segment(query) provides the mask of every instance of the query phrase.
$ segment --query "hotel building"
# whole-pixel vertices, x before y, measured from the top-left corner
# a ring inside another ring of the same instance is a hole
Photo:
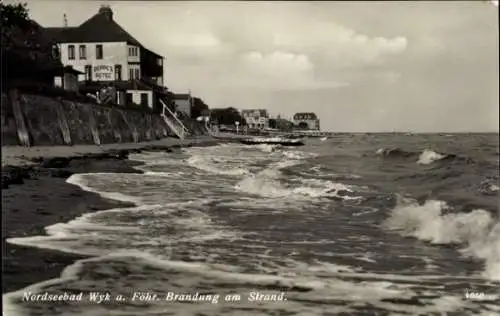
[[[167,93],[167,89],[163,87],[164,83],[163,66],[164,58],[145,47],[117,23],[113,18],[113,12],[109,6],[102,6],[97,13],[77,27],[53,27],[45,28],[46,35],[57,44],[61,61],[64,66],[71,66],[82,73],[78,76],[80,92],[95,93],[105,86],[112,86],[117,90],[115,103],[122,105],[131,104],[138,104],[152,108],[158,106],[158,97]],[[55,82],[60,86],[61,82]]]

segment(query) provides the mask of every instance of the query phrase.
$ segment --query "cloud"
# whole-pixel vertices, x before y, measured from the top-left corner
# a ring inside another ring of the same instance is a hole
[[[318,57],[319,61],[332,68],[338,69],[363,67],[372,64],[380,64],[387,58],[402,53],[406,50],[408,43],[407,39],[401,36],[390,38],[380,37],[382,36],[373,37],[360,33],[341,25],[331,22],[314,22],[300,30],[290,32],[280,31],[274,34],[274,42],[277,47],[289,50],[307,52],[314,56]]]
[[[165,84],[175,92],[184,92],[190,89],[212,107],[231,106],[242,108],[267,107],[271,112],[289,115],[307,109],[320,115],[323,128],[346,131],[384,131],[397,129],[418,131],[469,130],[498,130],[498,12],[487,1],[396,2],[260,2],[240,1],[140,2],[111,2],[116,21],[147,47],[165,57]],[[80,23],[97,12],[99,4],[91,1],[28,1],[31,15],[44,26],[61,26],[64,12],[72,25]]]
[[[256,70],[271,75],[287,75],[291,73],[296,73],[300,74],[313,71],[314,67],[308,56],[301,54],[295,54],[287,52],[277,51],[267,54],[255,51],[246,53],[242,55],[243,59],[247,66],[252,70]]]
[[[210,33],[204,32],[206,33],[199,32],[193,33],[177,32],[169,36],[164,39],[167,44],[172,47],[180,47],[186,49],[203,49],[216,47],[222,44],[217,37]]]

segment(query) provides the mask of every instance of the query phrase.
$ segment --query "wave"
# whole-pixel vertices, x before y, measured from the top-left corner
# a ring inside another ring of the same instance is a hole
[[[85,177],[89,175],[95,176],[102,175],[116,175],[113,173],[82,173],[80,174],[74,174],[69,177],[66,181],[67,183],[75,185],[79,187],[83,190],[89,192],[95,193],[101,196],[101,197],[119,201],[124,202],[132,203],[135,205],[139,205],[143,202],[141,198],[122,194],[118,192],[111,192],[101,191],[91,188],[88,183]]]
[[[497,195],[500,188],[497,184],[495,184],[498,183],[498,180],[491,179],[488,179],[484,180],[479,184],[478,191],[483,194],[486,195]],[[497,182],[495,183],[492,182]]]
[[[449,154],[443,153],[429,149],[425,149],[421,152],[406,151],[400,148],[381,148],[376,151],[376,155],[382,156],[387,158],[398,159],[407,159],[412,158],[416,159],[416,163],[423,165],[428,165],[438,161],[456,161],[468,164],[475,162],[471,158],[465,157],[461,157],[455,154]]]
[[[248,169],[240,167],[232,168],[227,168],[227,165],[224,160],[214,157],[207,157],[194,155],[187,159],[187,163],[192,166],[198,169],[212,173],[224,175],[234,175],[232,176],[240,175],[244,175],[250,172]]]
[[[316,179],[300,179],[302,185],[296,186],[286,186],[280,181],[281,173],[281,169],[295,165],[300,164],[301,160],[286,160],[274,164],[260,172],[246,177],[235,185],[235,189],[251,194],[271,198],[281,198],[285,197],[298,198],[310,197],[308,198],[328,197],[345,200],[354,199],[359,199],[362,197],[354,196],[352,187],[341,183]]]
[[[466,247],[461,250],[463,254],[473,256],[485,261],[485,269],[483,276],[493,280],[500,281],[500,222],[490,212],[480,209],[467,213],[451,213],[452,209],[445,201],[429,200],[422,205],[406,200],[398,203],[384,224],[388,229],[400,231],[404,235],[413,237],[436,244],[460,244]]]
[[[264,152],[265,152],[269,153],[274,152],[281,148],[282,148],[282,146],[278,144],[279,145],[265,144],[261,144],[257,145],[254,145],[255,147],[256,148]]]
[[[447,157],[447,155],[438,153],[434,151],[427,149],[425,149],[420,155],[417,162],[418,164],[422,164],[426,165],[442,159]]]
[[[35,312],[41,315],[53,314],[53,307],[43,304],[33,306],[22,302],[23,292],[43,293],[48,290],[55,293],[71,288],[87,289],[91,291],[99,291],[101,286],[111,293],[121,293],[124,288],[129,288],[133,279],[133,287],[152,289],[161,296],[168,292],[184,293],[187,288],[207,289],[207,287],[217,288],[217,292],[209,292],[218,298],[231,293],[238,292],[260,291],[268,293],[286,293],[286,304],[258,304],[242,300],[236,303],[214,304],[177,304],[173,302],[162,300],[151,304],[127,302],[113,306],[115,315],[163,315],[166,309],[177,315],[193,315],[197,314],[212,315],[266,315],[280,313],[295,313],[300,310],[301,315],[317,315],[326,311],[336,314],[360,314],[356,307],[363,303],[369,305],[362,314],[367,314],[369,308],[379,308],[400,314],[408,309],[408,305],[391,303],[399,300],[403,302],[413,301],[411,308],[415,314],[430,314],[436,311],[447,312],[459,311],[466,303],[458,296],[430,296],[428,290],[433,290],[433,285],[414,285],[415,281],[426,280],[426,276],[408,276],[386,275],[358,272],[356,268],[314,260],[310,264],[287,260],[288,269],[280,270],[272,270],[267,273],[258,273],[246,272],[238,266],[205,262],[187,262],[159,258],[137,250],[118,252],[99,257],[80,260],[65,268],[59,278],[32,285],[24,289],[4,295],[4,309],[12,316],[29,314]],[[109,314],[109,304],[79,304],[72,306],[61,306],[60,313],[69,312],[80,315],[100,315]],[[334,303],[342,301],[342,312],[338,312],[339,304]],[[240,313],[245,309],[249,313]],[[142,273],[140,278],[135,274]],[[97,289],[91,285],[97,284]],[[318,305],[325,307],[318,309]]]
[[[328,180],[326,179],[335,180],[355,180],[362,179],[362,176],[356,174],[348,173],[337,173],[330,169],[322,165],[315,165],[304,171],[290,172],[291,175],[296,175],[302,177],[309,178],[312,176],[315,178],[323,179]]]
[[[312,152],[308,152],[297,150],[284,150],[280,152],[285,158],[295,160],[301,160],[306,159],[315,158],[319,156],[318,154]]]
[[[380,155],[386,157],[402,157],[406,158],[409,157],[413,157],[417,155],[417,153],[413,152],[406,151],[399,148],[381,148],[376,151],[376,155]]]

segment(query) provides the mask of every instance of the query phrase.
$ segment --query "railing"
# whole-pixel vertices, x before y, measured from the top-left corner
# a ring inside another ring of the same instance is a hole
[[[185,139],[186,132],[189,133],[189,131],[175,115],[161,99],[160,98],[161,105],[162,103],[163,109],[161,115],[161,116],[167,124],[172,131],[181,139]],[[170,119],[173,118],[174,120]]]

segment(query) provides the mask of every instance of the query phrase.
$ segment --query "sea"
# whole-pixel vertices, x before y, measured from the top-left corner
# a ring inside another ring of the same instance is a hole
[[[133,202],[135,206],[89,213],[71,221],[46,227],[47,235],[9,239],[11,243],[89,256],[67,267],[59,278],[32,285],[22,290],[4,295],[4,315],[48,315],[52,316],[121,315],[251,316],[266,315],[309,316],[328,315],[500,315],[499,138],[499,134],[337,134],[327,139],[307,138],[303,147],[288,147],[229,143],[208,147],[179,148],[175,153],[149,152],[131,155],[130,159],[144,163],[138,167],[144,174],[98,173],[72,175],[67,182],[110,199]]]

